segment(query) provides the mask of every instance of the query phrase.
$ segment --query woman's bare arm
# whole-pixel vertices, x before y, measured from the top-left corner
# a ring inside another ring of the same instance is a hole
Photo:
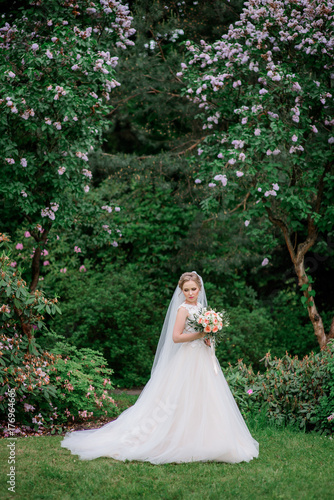
[[[183,332],[188,314],[187,309],[181,306],[177,313],[176,319],[173,332],[173,339],[174,343],[178,343],[187,342],[202,338],[205,336],[205,333],[197,332],[183,334]]]

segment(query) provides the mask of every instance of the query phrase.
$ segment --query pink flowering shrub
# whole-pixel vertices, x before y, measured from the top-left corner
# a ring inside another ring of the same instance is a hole
[[[56,334],[48,332],[44,322],[44,315],[51,316],[60,312],[56,299],[47,299],[41,290],[29,291],[19,272],[11,266],[9,257],[4,252],[0,257],[0,415],[7,415],[7,398],[10,391],[15,390],[15,419],[16,427],[14,433],[23,434],[33,430],[40,434],[45,427],[55,431],[70,422],[91,418],[112,417],[116,415],[118,410],[108,392],[111,388],[110,377],[113,371],[106,367],[106,361],[99,353],[89,349],[79,350],[61,342],[55,342]],[[53,345],[52,351],[41,347],[35,337],[35,327],[39,334],[49,335],[49,345]],[[5,435],[9,435],[6,422],[2,422]],[[0,235],[0,245],[10,239]]]
[[[36,342],[35,347],[36,354],[27,353],[28,340],[23,336],[16,333],[10,337],[0,332],[0,411],[2,415],[6,415],[8,391],[14,389],[16,402],[15,409],[15,434],[24,434],[34,431],[40,435],[45,428],[54,432],[61,431],[69,423],[100,418],[114,418],[118,413],[118,409],[109,392],[112,387],[110,377],[113,371],[106,367],[106,362],[100,354],[90,349],[78,350],[66,344],[58,342],[54,352],[45,351]],[[5,435],[9,435],[6,421],[0,421],[1,426]],[[65,350],[70,356],[64,355]]]
[[[48,414],[41,412],[41,406],[48,405],[52,398],[56,396],[56,392],[55,387],[50,384],[50,374],[57,357],[47,352],[40,351],[35,343],[34,350],[36,354],[30,353],[28,347],[28,340],[26,336],[18,333],[7,335],[1,328],[0,334],[0,413],[4,419],[0,424],[3,427],[4,435],[10,435],[5,416],[7,413],[7,397],[10,390],[15,390],[15,434],[23,434],[27,431],[32,431],[41,432],[41,427]]]
[[[50,383],[56,387],[57,395],[55,399],[57,410],[57,419],[49,418],[48,426],[63,424],[68,422],[88,420],[91,419],[112,418],[118,415],[118,408],[110,394],[112,388],[111,377],[113,371],[105,365],[107,365],[106,361],[103,356],[96,351],[88,348],[82,349],[78,349],[63,342],[58,342],[52,350],[58,356],[54,368],[50,374]]]
[[[11,258],[3,251],[0,257],[0,332],[12,336],[16,334],[23,334],[29,339],[29,352],[34,353],[34,349],[33,327],[43,330],[45,327],[44,320],[46,315],[53,315],[60,312],[57,297],[50,299],[46,298],[43,292],[37,289],[33,292],[29,291],[26,281],[21,277],[21,272],[12,266]],[[9,244],[10,238],[0,232],[0,248]]]
[[[334,342],[332,341],[318,354],[312,353],[302,359],[291,357],[287,354],[282,359],[276,358],[272,359],[270,353],[267,353],[264,359],[266,370],[262,373],[255,373],[251,367],[247,367],[241,359],[236,366],[230,365],[225,375],[239,406],[245,414],[256,416],[260,410],[264,415],[267,421],[276,425],[295,425],[301,429],[329,432],[334,431],[334,421],[330,417],[334,410]]]

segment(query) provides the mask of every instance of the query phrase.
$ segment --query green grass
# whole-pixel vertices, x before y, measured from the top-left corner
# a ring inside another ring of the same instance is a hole
[[[248,500],[277,499],[334,500],[334,477],[332,465],[334,457],[333,440],[317,435],[298,433],[290,429],[280,430],[268,428],[266,429],[252,429],[253,435],[260,443],[260,457],[248,463],[235,464],[207,463],[172,464],[155,466],[148,463],[132,462],[125,463],[106,458],[101,458],[90,461],[81,461],[60,446],[61,436],[18,438],[16,446],[16,494],[7,492],[6,480],[8,449],[8,440],[1,440],[0,447],[1,470],[0,468],[1,500],[12,498],[27,500],[49,500],[122,499],[207,500],[247,499]]]
[[[119,394],[114,394],[112,391],[111,395],[115,401],[120,410],[122,411],[135,403],[138,398],[138,395],[127,394],[126,392],[123,392]]]

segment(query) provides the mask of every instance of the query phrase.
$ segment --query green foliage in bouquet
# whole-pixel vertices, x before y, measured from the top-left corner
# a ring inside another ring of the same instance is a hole
[[[230,366],[226,373],[226,377],[237,403],[244,413],[254,415],[260,412],[265,415],[266,420],[277,425],[294,425],[301,429],[329,432],[334,429],[334,385],[333,381],[334,365],[334,343],[330,342],[327,347],[317,354],[312,353],[302,359],[292,357],[287,354],[282,358],[272,358],[269,352],[263,359],[267,368],[264,373],[255,373],[252,368],[246,366],[241,359],[236,366]]]

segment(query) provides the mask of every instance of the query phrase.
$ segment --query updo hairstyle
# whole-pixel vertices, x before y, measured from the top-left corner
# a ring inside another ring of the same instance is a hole
[[[178,284],[181,290],[183,290],[183,287],[186,282],[191,281],[195,281],[198,286],[200,290],[201,288],[201,281],[199,276],[194,272],[186,272],[182,274],[179,280]]]

